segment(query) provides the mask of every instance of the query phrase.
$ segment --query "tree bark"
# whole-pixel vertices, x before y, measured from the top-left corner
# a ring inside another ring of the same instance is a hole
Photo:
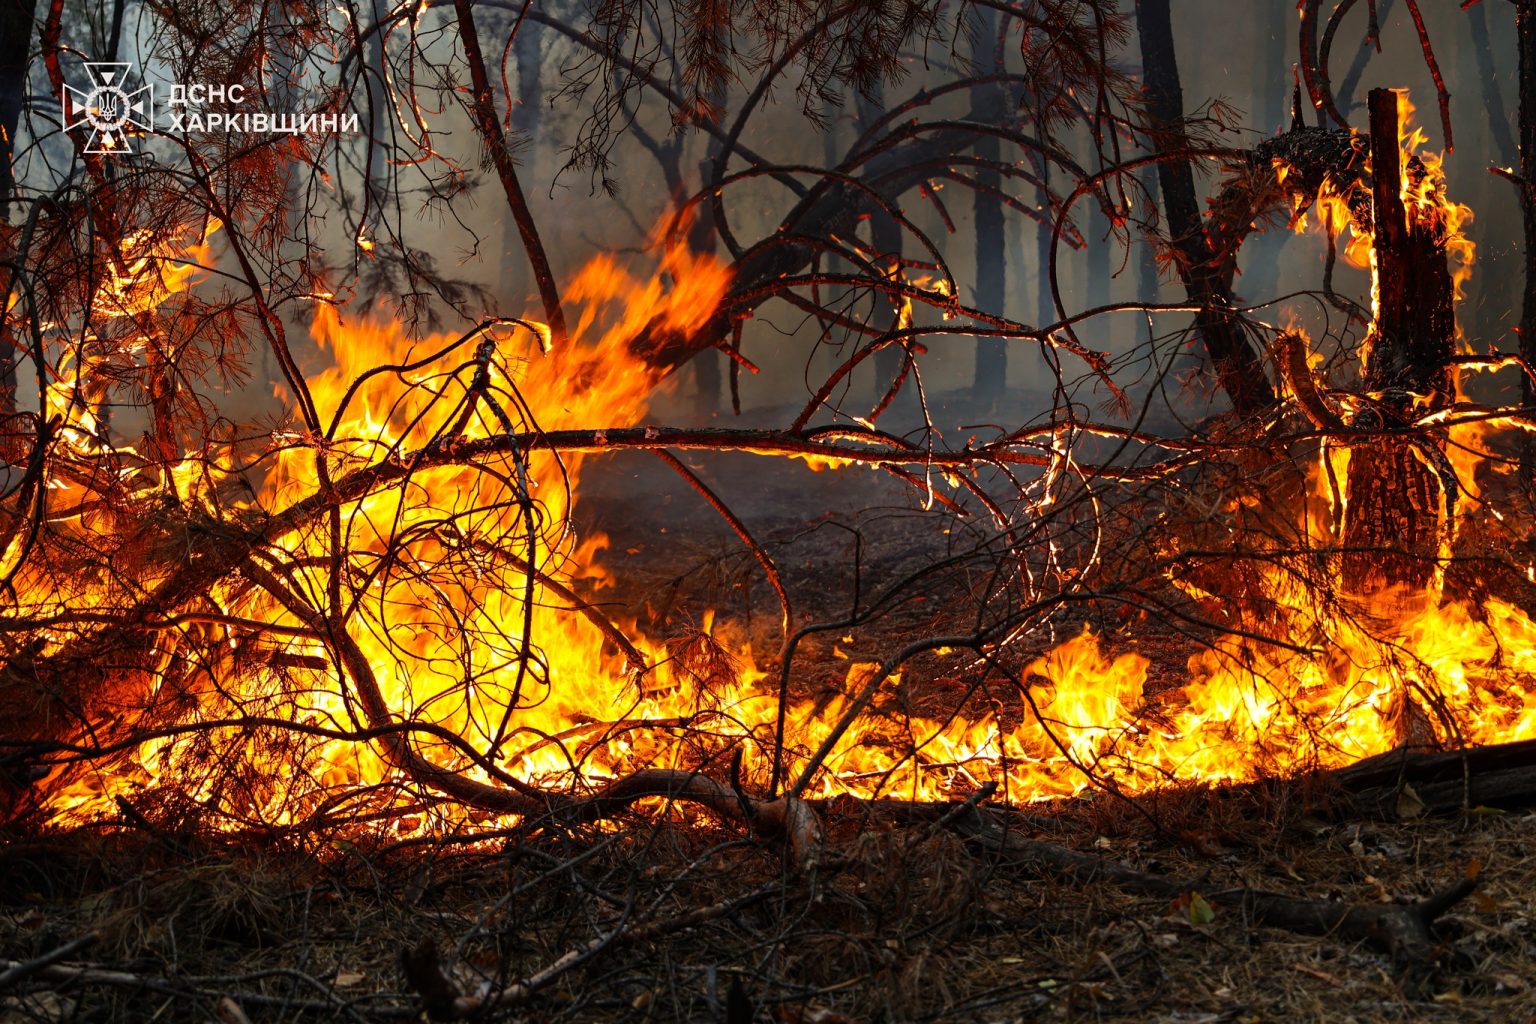
[[[1443,408],[1454,399],[1451,369],[1455,330],[1452,285],[1441,222],[1415,204],[1404,204],[1397,96],[1389,89],[1370,92],[1373,222],[1377,307],[1364,361],[1364,390],[1377,398],[1360,425],[1392,430],[1405,428],[1427,408]],[[1364,595],[1398,584],[1422,590],[1433,578],[1442,538],[1441,502],[1454,500],[1429,462],[1433,460],[1432,442],[1391,438],[1352,449],[1348,473],[1343,572],[1346,589]]]
[[[1157,165],[1171,244],[1177,256],[1177,267],[1191,304],[1201,307],[1194,325],[1211,358],[1220,381],[1238,415],[1245,417],[1260,414],[1274,405],[1276,397],[1257,352],[1234,311],[1230,287],[1224,282],[1206,235],[1189,160],[1169,157]],[[1190,148],[1183,124],[1184,110],[1168,0],[1137,0],[1136,6],[1150,133],[1158,153],[1169,154]]]

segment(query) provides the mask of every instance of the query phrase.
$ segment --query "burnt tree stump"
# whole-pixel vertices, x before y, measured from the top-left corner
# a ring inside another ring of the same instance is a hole
[[[1379,439],[1353,447],[1349,463],[1342,572],[1344,585],[1352,594],[1369,595],[1402,584],[1420,591],[1432,582],[1443,536],[1442,508],[1455,500],[1446,490],[1454,485],[1433,468],[1438,443],[1407,433],[1413,422],[1429,410],[1446,407],[1453,401],[1454,289],[1447,259],[1445,220],[1434,205],[1415,200],[1405,203],[1397,99],[1392,90],[1376,89],[1369,95],[1375,292],[1374,321],[1366,342],[1363,371],[1365,390],[1374,400],[1353,425],[1383,431]],[[1410,168],[1409,187],[1418,189],[1412,173],[1428,173],[1416,160]]]

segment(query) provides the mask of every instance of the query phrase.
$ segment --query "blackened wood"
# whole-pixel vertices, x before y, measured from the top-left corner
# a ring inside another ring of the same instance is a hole
[[[30,45],[35,29],[36,0],[0,0],[0,214],[9,208],[15,188],[14,162],[15,142],[24,105]],[[0,327],[0,415],[9,415],[15,411],[17,345],[10,326]],[[9,269],[0,271],[0,285],[8,292],[12,288]],[[0,255],[14,259],[9,239],[0,244]]]
[[[1450,362],[1454,347],[1453,289],[1445,252],[1445,239],[1440,225],[1429,217],[1410,214],[1402,199],[1402,169],[1396,92],[1382,89],[1370,93],[1374,228],[1379,299],[1375,337],[1365,360],[1365,384],[1371,390],[1398,389],[1428,396],[1443,403],[1452,396]]]
[[[1519,350],[1528,365],[1536,365],[1536,274],[1531,261],[1536,251],[1536,0],[1515,0],[1519,58],[1519,114],[1520,162],[1518,186],[1522,212],[1524,251],[1526,258]],[[1520,465],[1521,480],[1529,487],[1536,479],[1536,445],[1528,434],[1523,437]],[[1536,391],[1527,375],[1521,375],[1522,405],[1528,407],[1536,402]]]
[[[1374,325],[1365,345],[1364,387],[1376,401],[1356,425],[1389,430],[1405,429],[1424,411],[1449,405],[1454,395],[1451,368],[1455,330],[1452,283],[1447,261],[1443,220],[1432,212],[1404,203],[1397,95],[1380,88],[1369,95],[1372,166],[1372,230],[1376,265]],[[1365,596],[1399,584],[1421,592],[1433,578],[1442,538],[1442,484],[1425,459],[1424,439],[1384,435],[1381,442],[1353,447],[1349,466],[1342,570],[1345,589]]]
[[[1312,779],[1324,783],[1336,805],[1347,813],[1363,817],[1395,819],[1405,810],[1424,815],[1451,813],[1482,807],[1509,809],[1536,806],[1536,739],[1448,752],[1430,752],[1403,749],[1374,757]]]

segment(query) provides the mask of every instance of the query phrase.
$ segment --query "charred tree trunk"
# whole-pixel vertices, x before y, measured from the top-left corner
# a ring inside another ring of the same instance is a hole
[[[1264,372],[1263,365],[1233,308],[1232,296],[1208,240],[1193,179],[1193,169],[1187,157],[1171,155],[1188,150],[1190,143],[1185,129],[1182,90],[1177,65],[1168,0],[1137,0],[1136,6],[1150,134],[1158,153],[1167,157],[1157,165],[1169,237],[1190,303],[1200,307],[1194,325],[1212,360],[1222,386],[1239,416],[1252,416],[1272,407],[1276,394]]]
[[[513,46],[516,64],[516,95],[509,97],[509,120],[512,132],[512,144],[526,148],[531,164],[532,155],[537,153],[544,100],[542,82],[542,27],[526,19],[516,30]],[[517,226],[509,217],[502,217],[500,284],[503,294],[519,304],[527,297],[525,293],[527,281],[526,263],[522,255],[522,243]]]
[[[0,202],[8,209],[14,197],[15,185],[14,155],[15,141],[24,104],[30,44],[35,30],[36,0],[0,0]],[[0,417],[15,413],[16,369],[16,342],[8,327],[0,328]],[[0,282],[8,292],[11,286],[9,269],[0,270]],[[11,244],[7,238],[0,246],[0,255],[10,256]]]
[[[37,0],[0,0],[0,134],[0,186],[0,196],[6,204],[10,203],[15,185],[13,162],[15,140],[25,99],[28,57],[35,28]]]
[[[1404,204],[1397,93],[1379,88],[1369,95],[1372,170],[1373,227],[1377,308],[1364,362],[1364,389],[1377,400],[1355,425],[1387,431],[1404,430],[1428,407],[1445,407],[1454,397],[1451,369],[1455,329],[1452,281],[1448,267],[1443,222],[1417,202]],[[1366,594],[1399,584],[1421,589],[1432,581],[1443,533],[1442,506],[1454,503],[1454,477],[1445,478],[1433,468],[1440,453],[1431,441],[1384,434],[1380,441],[1353,448],[1349,464],[1344,541],[1344,583],[1351,592]]]
[[[1519,57],[1519,138],[1520,160],[1518,189],[1522,212],[1524,251],[1527,255],[1520,329],[1519,352],[1528,365],[1536,365],[1536,276],[1529,263],[1530,255],[1536,252],[1536,0],[1516,0],[1516,14]],[[1521,481],[1529,489],[1536,486],[1536,446],[1527,434],[1522,443],[1520,466]],[[1536,403],[1536,391],[1527,375],[1522,375],[1522,405],[1529,407]]]

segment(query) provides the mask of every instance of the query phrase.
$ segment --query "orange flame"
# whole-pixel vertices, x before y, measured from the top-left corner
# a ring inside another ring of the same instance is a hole
[[[780,710],[778,685],[755,666],[750,646],[707,617],[697,636],[668,644],[637,636],[631,653],[572,605],[598,601],[606,580],[594,556],[606,539],[573,534],[569,500],[583,460],[541,452],[508,453],[479,464],[424,464],[402,484],[343,502],[327,528],[299,528],[275,540],[269,563],[281,567],[288,589],[323,609],[340,588],[346,624],[394,715],[492,754],[501,769],[542,786],[586,784],[652,765],[693,768],[739,746],[747,772],[764,775]],[[1036,659],[1017,681],[1020,704],[980,719],[862,714],[852,695],[873,678],[874,665],[852,664],[844,691],[823,702],[794,699],[784,711],[786,760],[793,779],[846,715],[853,718],[806,794],[941,798],[996,780],[1015,801],[1077,794],[1095,781],[1133,794],[1176,781],[1238,781],[1361,759],[1413,738],[1478,744],[1536,735],[1536,686],[1512,689],[1511,678],[1536,682],[1536,623],[1498,598],[1478,606],[1385,595],[1368,607],[1320,608],[1313,590],[1276,570],[1263,585],[1277,609],[1270,628],[1289,643],[1265,643],[1235,631],[1189,659],[1185,685],[1170,694],[1147,694],[1150,660],[1134,651],[1111,654],[1087,631]],[[638,277],[606,255],[590,262],[565,291],[579,308],[568,344],[553,349],[542,325],[492,325],[478,339],[474,385],[467,385],[463,349],[451,336],[412,337],[400,326],[320,306],[312,332],[335,362],[308,382],[327,435],[274,438],[273,466],[256,507],[277,510],[314,497],[338,478],[439,444],[446,420],[464,444],[519,431],[610,428],[641,422],[660,375],[644,361],[642,331],[657,318],[682,331],[704,324],[726,289],[728,273],[712,258],[662,244],[660,273]],[[365,723],[320,634],[261,589],[238,581],[213,596],[223,618],[270,624],[272,635],[232,635],[199,694],[209,713],[257,714],[344,733]],[[287,762],[253,747],[255,740],[236,726],[216,731],[220,748],[263,765],[268,780],[235,792],[209,771],[184,795],[218,804],[238,819],[276,824],[302,821],[330,802],[397,809],[412,784],[374,745],[331,738]],[[76,777],[50,794],[54,821],[69,825],[114,814],[113,798],[153,785],[174,766],[197,762],[202,741],[179,734],[145,743],[129,758]],[[1438,210],[1464,267],[1472,260],[1462,209],[1445,201],[1440,163],[1424,160],[1429,172],[1406,200]],[[487,779],[458,746],[428,739],[424,755],[443,766]],[[456,811],[390,817],[392,832],[454,826]],[[1320,216],[1339,231],[1350,223],[1342,197],[1318,196]],[[38,594],[27,599],[44,611],[57,599]]]

